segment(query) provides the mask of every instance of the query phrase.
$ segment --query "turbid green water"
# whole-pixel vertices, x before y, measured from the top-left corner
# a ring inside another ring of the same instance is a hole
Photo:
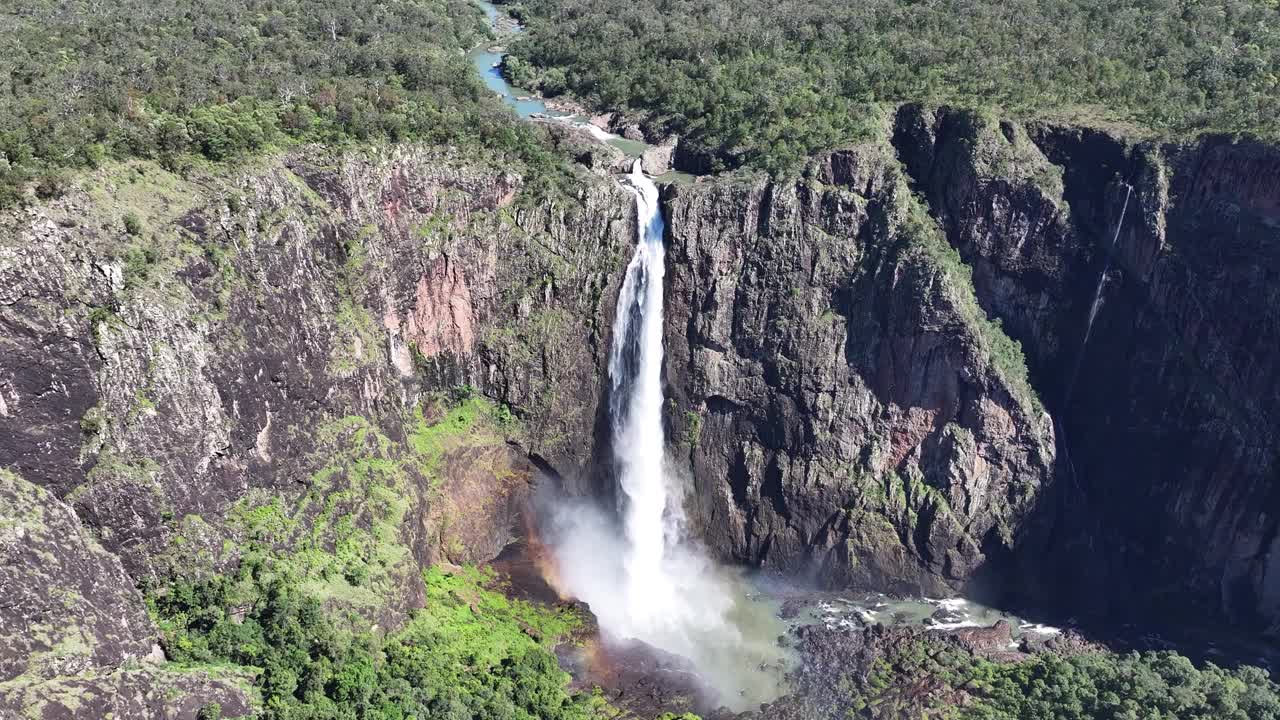
[[[786,675],[795,667],[797,658],[793,650],[779,643],[779,638],[788,631],[788,623],[781,618],[781,602],[756,588],[751,578],[738,569],[729,567],[709,567],[708,572],[715,578],[708,584],[718,588],[732,603],[718,625],[686,628],[690,642],[681,654],[691,663],[705,688],[710,691],[704,711],[723,706],[734,712],[753,710],[786,694],[790,690]]]

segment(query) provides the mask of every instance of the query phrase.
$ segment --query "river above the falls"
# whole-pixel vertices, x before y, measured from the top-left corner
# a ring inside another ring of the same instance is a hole
[[[546,99],[540,97],[533,91],[512,86],[502,74],[500,66],[505,55],[504,42],[523,31],[523,27],[516,21],[503,13],[494,3],[481,0],[475,0],[482,9],[496,38],[492,43],[487,42],[471,50],[468,54],[468,59],[487,88],[499,96],[521,119],[558,121],[585,130],[598,139],[617,148],[629,157],[639,157],[649,146],[645,143],[621,137],[592,124],[589,117],[575,113],[560,111],[548,106]]]

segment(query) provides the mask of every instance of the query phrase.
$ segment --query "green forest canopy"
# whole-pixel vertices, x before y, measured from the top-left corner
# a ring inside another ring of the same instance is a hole
[[[564,89],[605,108],[644,111],[661,131],[682,134],[711,170],[745,164],[777,170],[812,152],[867,134],[880,121],[882,104],[918,101],[991,108],[1022,117],[1052,113],[1131,123],[1171,136],[1218,131],[1280,137],[1280,2],[1274,0],[739,0],[525,0],[516,10],[529,27],[513,51],[541,74],[546,91]]]
[[[642,110],[661,131],[681,133],[709,171],[746,164],[778,171],[809,154],[874,132],[888,102],[925,101],[987,107],[1022,116],[1056,112],[1129,122],[1171,135],[1224,130],[1280,138],[1280,2],[1276,0],[888,0],[645,0],[620,4],[604,0],[527,0],[513,8],[529,25],[511,62],[550,92],[572,92],[601,107]],[[197,158],[222,160],[287,142],[417,141],[496,148],[542,168],[552,161],[529,124],[517,123],[481,86],[462,53],[488,36],[480,11],[470,0],[406,0],[366,3],[349,0],[14,0],[0,16],[0,70],[8,81],[0,98],[0,207],[12,203],[33,179],[42,195],[57,193],[62,169],[95,165],[110,157],[154,157],[173,167]]]
[[[868,675],[842,678],[840,686],[850,696],[842,702],[851,708],[850,717],[944,717],[959,720],[1181,720],[1280,720],[1280,690],[1266,670],[1248,665],[1228,670],[1208,662],[1197,668],[1188,658],[1169,651],[1134,653],[1085,653],[1068,656],[1045,653],[1020,662],[995,662],[978,657],[953,645],[922,637],[898,644]],[[930,678],[941,684],[921,695],[919,678]]]
[[[486,588],[495,578],[471,567],[447,573],[434,568],[425,573],[426,605],[402,627],[386,634],[355,630],[300,587],[300,578],[290,571],[290,564],[252,553],[233,574],[195,582],[179,580],[148,592],[149,611],[162,629],[165,652],[173,662],[200,667],[219,666],[251,675],[263,701],[257,717],[266,720],[604,720],[612,711],[598,696],[571,692],[551,648],[573,630],[581,619],[570,610],[540,607],[505,597]],[[203,714],[220,718],[220,707]]]
[[[19,199],[21,188],[35,179],[41,194],[56,194],[62,169],[94,166],[111,157],[157,158],[171,168],[196,159],[222,160],[287,142],[422,141],[440,144],[478,145],[511,152],[535,164],[549,161],[533,127],[519,123],[479,84],[463,52],[489,37],[480,9],[468,0],[397,0],[393,2],[361,2],[357,0],[13,0],[0,17],[0,179],[0,208]]]

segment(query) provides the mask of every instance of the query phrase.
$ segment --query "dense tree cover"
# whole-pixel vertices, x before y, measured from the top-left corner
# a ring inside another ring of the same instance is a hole
[[[1069,657],[1044,653],[1024,662],[1000,663],[978,658],[952,645],[921,639],[901,646],[891,656],[881,659],[870,676],[858,679],[849,703],[852,715],[867,717],[891,717],[902,708],[931,708],[958,720],[1024,720],[1028,718],[1051,718],[1058,720],[1280,720],[1280,689],[1261,668],[1245,666],[1230,671],[1209,663],[1198,669],[1189,659],[1170,651],[1121,654],[1087,653]]]
[[[1229,671],[1210,664],[1199,670],[1185,657],[1169,652],[1119,655],[1087,654],[1067,658],[1045,654],[1026,664],[1000,665],[979,660],[969,667],[964,680],[979,689],[981,700],[965,715],[976,720],[1017,720],[1023,718],[1058,718],[1062,720],[1210,719],[1215,720],[1274,720],[1280,717],[1280,691],[1264,670],[1249,666]]]
[[[426,605],[403,628],[388,635],[352,630],[369,623],[335,621],[316,598],[304,592],[289,566],[252,554],[234,574],[195,582],[178,580],[162,588],[149,588],[148,603],[163,632],[164,649],[169,658],[180,663],[227,664],[251,669],[263,699],[263,720],[399,720],[407,718],[453,720],[586,720],[604,716],[608,708],[597,697],[571,694],[566,687],[567,678],[548,648],[573,629],[578,619],[570,613],[513,601],[485,588],[490,579],[475,568],[446,573],[434,568],[426,573]]]
[[[744,163],[774,169],[790,166],[809,152],[866,134],[882,117],[881,104],[915,100],[999,109],[1022,116],[1054,112],[1135,123],[1161,132],[1184,133],[1212,130],[1280,135],[1280,3],[1273,0],[725,0],[525,0],[518,10],[529,26],[513,52],[546,74],[550,90],[564,89],[606,108],[644,110],[664,129],[685,135],[715,169]]]
[[[348,142],[384,139],[487,146],[515,153],[538,167],[552,162],[529,125],[517,123],[482,87],[463,54],[488,34],[481,11],[468,0],[404,0],[371,3],[343,0],[13,0],[0,13],[0,149],[0,206],[14,202],[29,183],[42,195],[57,194],[62,169],[95,165],[112,157],[157,158],[171,167],[199,158],[219,161],[288,141]]]

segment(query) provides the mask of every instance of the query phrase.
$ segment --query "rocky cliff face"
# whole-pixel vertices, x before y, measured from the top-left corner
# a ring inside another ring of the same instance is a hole
[[[963,113],[906,108],[899,115],[895,142],[911,175],[945,226],[948,238],[972,267],[979,299],[1028,349],[1035,379],[1057,421],[1068,480],[1060,484],[1057,561],[1066,569],[1058,597],[1075,608],[1089,607],[1113,615],[1135,607],[1149,620],[1152,606],[1174,618],[1205,612],[1274,634],[1280,623],[1276,546],[1277,401],[1280,391],[1277,239],[1280,235],[1280,149],[1212,137],[1190,144],[1124,142],[1102,132],[1045,124],[996,123]]]
[[[8,221],[0,267],[6,296],[3,308],[5,363],[0,372],[2,463],[92,515],[133,569],[146,567],[158,547],[143,548],[155,533],[190,514],[220,513],[256,490],[295,490],[310,483],[325,424],[351,416],[367,417],[394,439],[404,439],[427,392],[470,385],[522,411],[521,443],[528,451],[568,465],[589,455],[598,355],[604,342],[595,327],[633,222],[627,196],[605,182],[587,186],[581,196],[534,209],[511,204],[520,178],[421,151],[377,157],[342,157],[323,167],[299,154],[235,178],[185,182],[152,166],[127,167],[88,180],[95,185]],[[119,217],[145,207],[141,238],[125,234]]]
[[[71,508],[45,490],[0,469],[0,585],[5,591],[0,614],[0,717],[26,716],[95,719],[112,715],[133,718],[191,717],[207,703],[217,703],[236,716],[249,710],[252,694],[242,687],[242,678],[216,677],[201,671],[175,671],[165,667],[155,628],[143,609],[142,597],[116,557],[101,546]]]
[[[69,518],[86,525],[113,566],[114,595],[86,597],[85,641],[94,651],[102,673],[121,673],[155,638],[133,584],[144,577],[205,573],[229,566],[253,542],[294,554],[322,598],[348,604],[390,626],[422,600],[420,569],[440,559],[465,562],[489,560],[521,530],[521,512],[535,474],[530,456],[568,467],[590,459],[600,357],[607,347],[599,329],[634,223],[629,197],[608,181],[582,182],[573,196],[530,207],[513,202],[522,179],[477,159],[402,148],[392,153],[336,156],[301,151],[227,177],[178,178],[149,163],[100,170],[62,198],[6,217],[0,238],[0,463]],[[70,680],[63,673],[24,673],[31,697]],[[52,568],[20,578],[50,594],[64,579]],[[0,498],[0,518],[28,517],[30,508],[7,495]],[[121,691],[116,706],[92,706],[96,711],[128,713],[131,694]],[[21,625],[30,609],[7,607],[0,615]],[[125,215],[135,215],[134,234],[125,230]],[[132,617],[134,633],[116,626]],[[199,705],[173,711],[190,717]]]
[[[401,148],[362,156],[293,153],[229,177],[180,178],[145,163],[102,170],[60,199],[8,217],[2,237],[0,464],[69,505],[133,579],[224,569],[255,542],[298,555],[320,595],[391,624],[422,600],[418,569],[436,560],[476,561],[491,558],[514,536],[536,465],[557,469],[579,493],[608,484],[595,460],[607,457],[607,438],[598,432],[609,319],[635,231],[631,198],[610,179],[581,175],[573,195],[528,206],[515,200],[522,179],[479,159]],[[667,192],[671,252],[667,346],[673,452],[690,463],[697,530],[725,557],[793,572],[817,572],[827,584],[870,583],[918,593],[959,589],[986,566],[1005,568],[1015,545],[1035,541],[1030,515],[1053,478],[1054,434],[1015,363],[1000,362],[1001,336],[981,315],[960,265],[907,187],[887,144],[831,154],[798,183],[734,178]]]
[[[1035,541],[1031,519],[1037,500],[1055,478],[1053,428],[1011,363],[1001,368],[999,331],[978,315],[967,277],[909,192],[888,146],[869,145],[823,157],[798,182],[751,181],[674,189],[666,198],[670,216],[670,306],[667,335],[673,428],[693,471],[694,502],[709,542],[735,560],[793,572],[815,571],[823,583],[872,585],[902,592],[936,593],[960,590],[983,568],[1008,570],[1014,545]]]
[[[983,589],[988,578],[1037,578],[1036,564],[1070,569],[1058,595],[1079,607],[1102,593],[1227,614],[1254,628],[1276,623],[1280,598],[1273,558],[1276,400],[1274,255],[1280,163],[1274,149],[1207,139],[1193,147],[1125,144],[1104,133],[903,108],[890,142],[869,143],[816,158],[798,179],[776,181],[737,175],[664,190],[669,250],[666,331],[669,447],[689,476],[693,528],[723,557],[839,584],[931,593]],[[355,154],[299,150],[227,176],[176,177],[146,162],[96,171],[64,197],[6,217],[0,227],[0,463],[24,490],[3,496],[0,518],[25,517],[34,492],[90,540],[112,611],[86,631],[96,674],[119,676],[155,637],[131,584],[144,577],[209,572],[232,564],[249,543],[297,554],[322,597],[392,624],[423,600],[418,570],[435,560],[486,561],[514,537],[536,468],[553,469],[578,493],[607,486],[601,400],[613,305],[635,234],[632,201],[609,177],[579,173],[569,193],[531,204],[518,196],[524,180],[490,160],[421,148]],[[12,666],[28,695],[68,680],[55,662],[47,672]],[[3,628],[27,615],[0,610]]]

